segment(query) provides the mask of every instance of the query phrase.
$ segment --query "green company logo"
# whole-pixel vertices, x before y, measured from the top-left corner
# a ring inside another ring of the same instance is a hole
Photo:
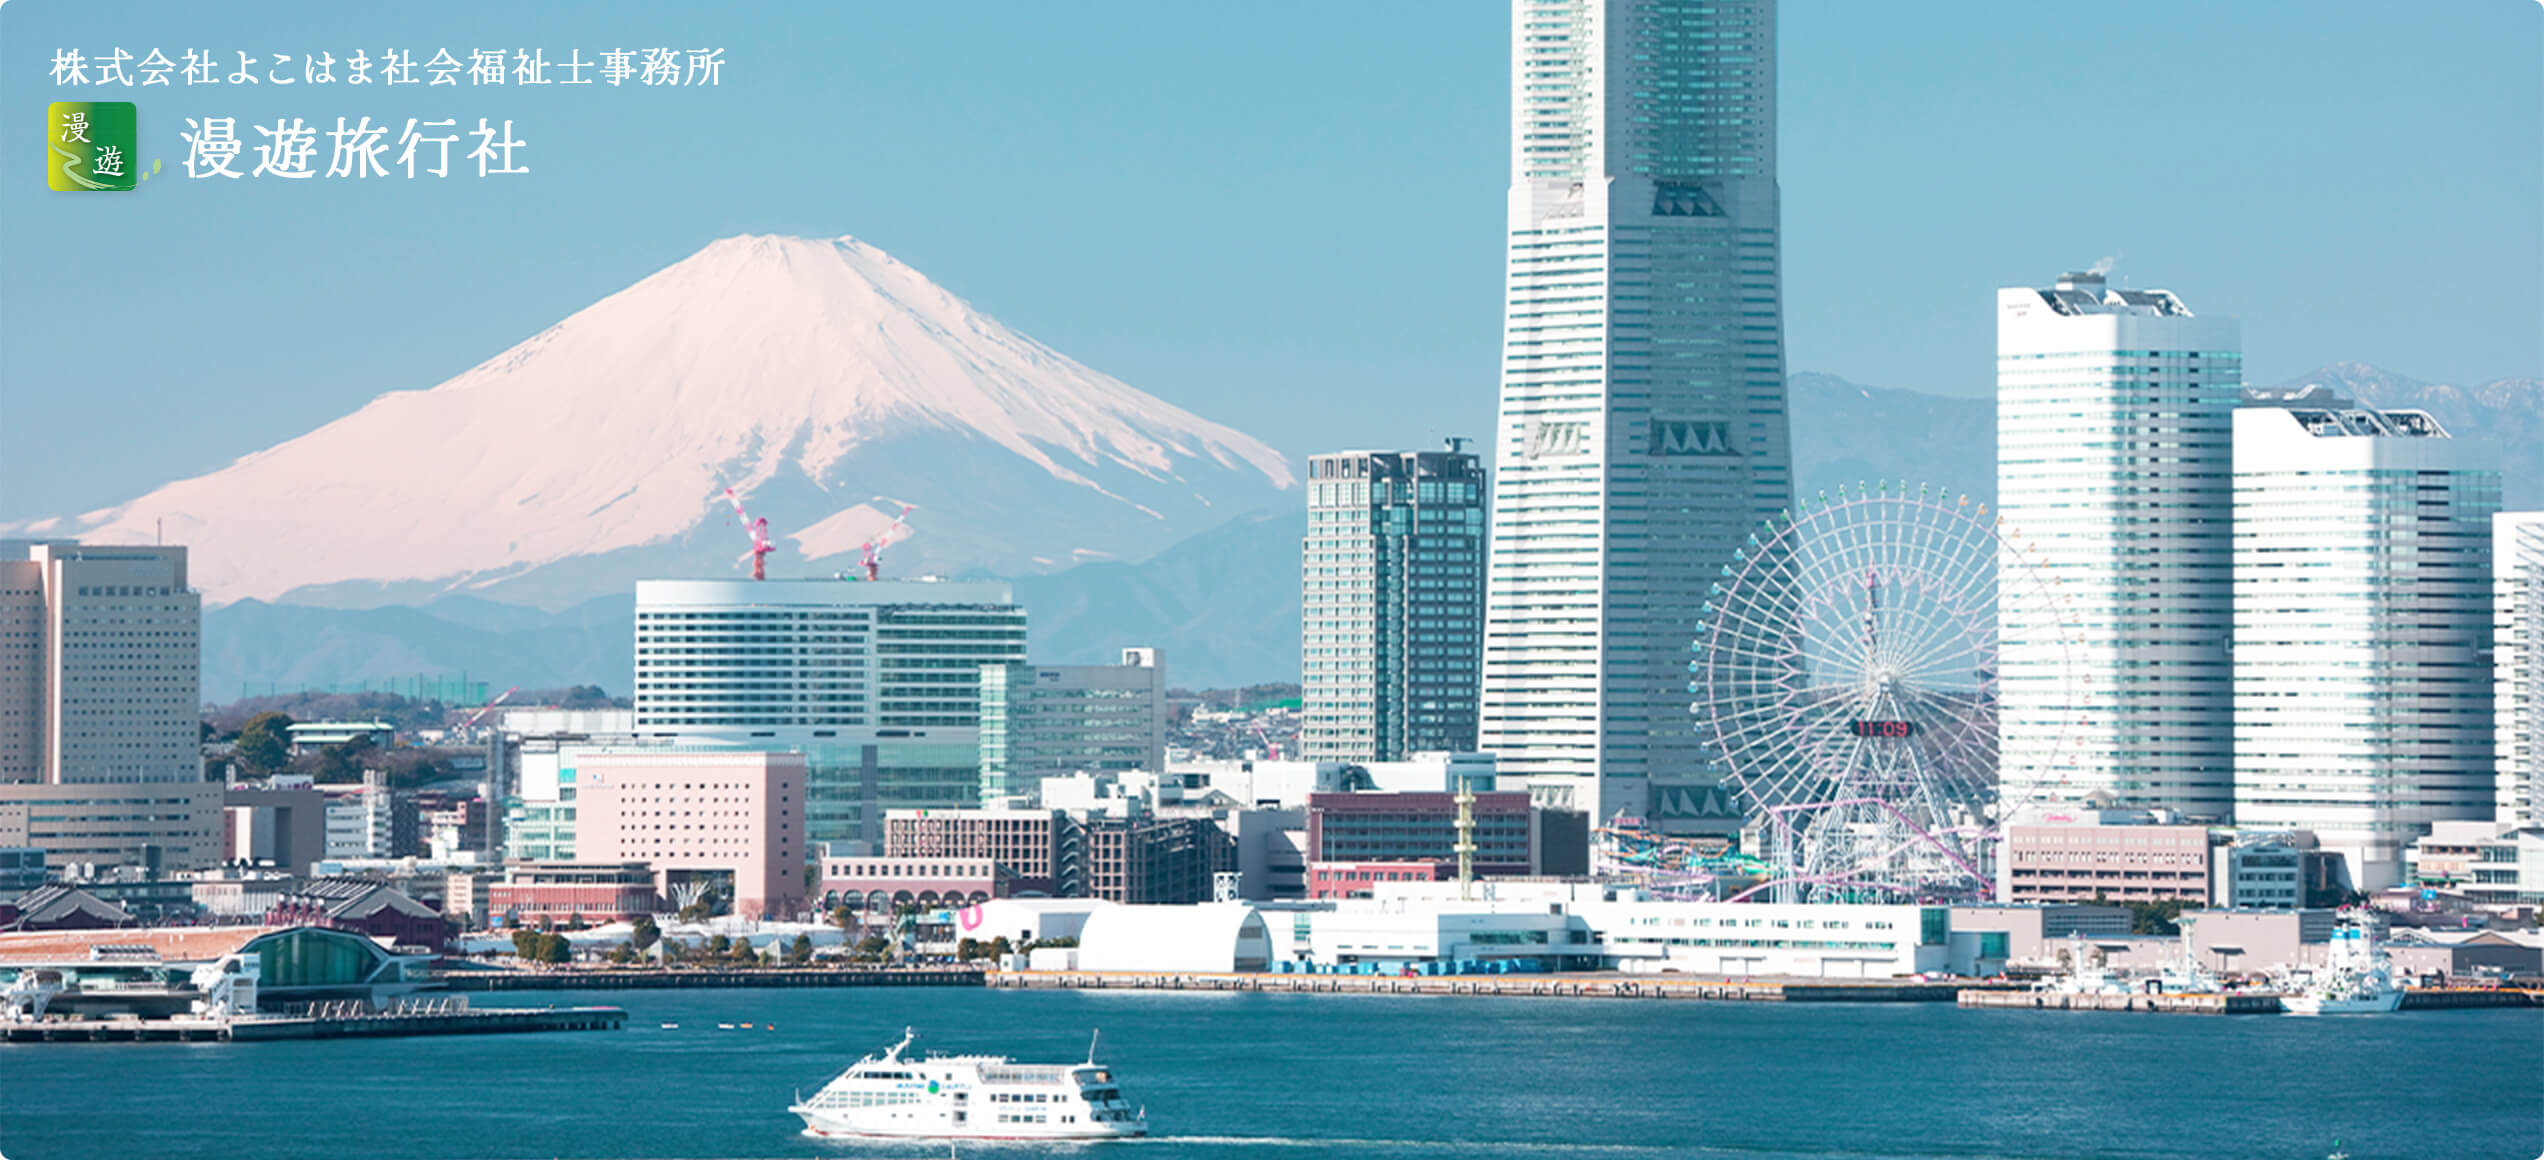
[[[135,161],[138,141],[136,108],[132,102],[54,102],[48,105],[47,144],[47,173],[49,188],[58,191],[133,191],[140,168]]]

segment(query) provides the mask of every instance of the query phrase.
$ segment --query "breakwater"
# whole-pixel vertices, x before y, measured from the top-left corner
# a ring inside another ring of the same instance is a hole
[[[52,1020],[0,1025],[0,1040],[10,1043],[225,1042],[606,1030],[618,1030],[625,1024],[625,1010],[611,1006],[576,1006],[520,1009],[457,1009],[430,1011],[343,1011],[315,1014],[220,1019],[196,1017],[153,1019]]]
[[[984,982],[991,988],[1248,992],[1312,994],[1469,995],[1519,997],[1778,1002],[1950,1002],[1970,984],[1897,980],[1844,981],[1813,979],[1663,979],[1650,976],[1597,975],[1412,976],[1221,973],[1062,972],[1002,971],[989,974]]]
[[[529,971],[472,971],[444,973],[438,981],[445,989],[458,992],[503,992],[507,991],[852,987],[981,987],[984,971],[972,968],[809,968],[666,970],[660,969]]]

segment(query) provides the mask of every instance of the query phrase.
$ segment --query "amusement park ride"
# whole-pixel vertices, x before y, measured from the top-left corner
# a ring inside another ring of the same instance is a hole
[[[1972,900],[1993,895],[1986,854],[2003,821],[2023,805],[2038,776],[1999,778],[2000,659],[1995,629],[1999,604],[2035,602],[2057,614],[2059,599],[1984,505],[1885,484],[1807,501],[1754,532],[1713,587],[1691,665],[1691,708],[1724,785],[1747,806],[1759,849],[1739,852],[1727,839],[1670,838],[1622,816],[1594,833],[1593,870],[1634,879],[1658,896],[1742,899],[1764,893],[1780,901]],[[2032,651],[2065,666],[2063,641]]]

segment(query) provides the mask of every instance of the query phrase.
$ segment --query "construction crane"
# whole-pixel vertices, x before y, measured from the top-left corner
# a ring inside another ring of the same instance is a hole
[[[519,690],[518,686],[509,688],[487,702],[459,726],[459,730],[465,730],[473,727],[490,712]]]
[[[752,547],[741,559],[746,559],[751,563],[753,580],[765,580],[764,558],[774,551],[774,545],[768,535],[768,523],[765,518],[753,519],[749,517],[736,493],[729,487],[723,491],[732,505],[736,518],[740,520],[752,538]]]
[[[912,533],[905,517],[918,506],[877,495],[873,502],[896,505],[900,510],[888,526],[860,545],[861,565],[866,581],[879,581],[881,555],[884,549],[909,537]]]

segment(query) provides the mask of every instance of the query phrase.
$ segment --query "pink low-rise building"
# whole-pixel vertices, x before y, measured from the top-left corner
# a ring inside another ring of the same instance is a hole
[[[765,752],[593,752],[578,756],[576,852],[583,862],[649,862],[660,890],[669,895],[672,880],[706,874],[731,876],[734,912],[749,917],[792,914],[803,908],[806,856],[804,829],[806,762],[801,754]]]
[[[2005,902],[2112,902],[2177,900],[2194,907],[2209,903],[2211,840],[2206,825],[2167,822],[2142,811],[2076,809],[2056,812],[2005,827]]]
[[[1447,881],[1455,878],[1455,863],[1451,861],[1384,861],[1362,862],[1314,861],[1309,863],[1309,898],[1319,900],[1371,897],[1374,883]]]
[[[821,903],[825,909],[844,906],[885,914],[904,904],[930,909],[975,904],[1014,895],[1017,875],[991,858],[942,856],[848,856],[822,860]]]

